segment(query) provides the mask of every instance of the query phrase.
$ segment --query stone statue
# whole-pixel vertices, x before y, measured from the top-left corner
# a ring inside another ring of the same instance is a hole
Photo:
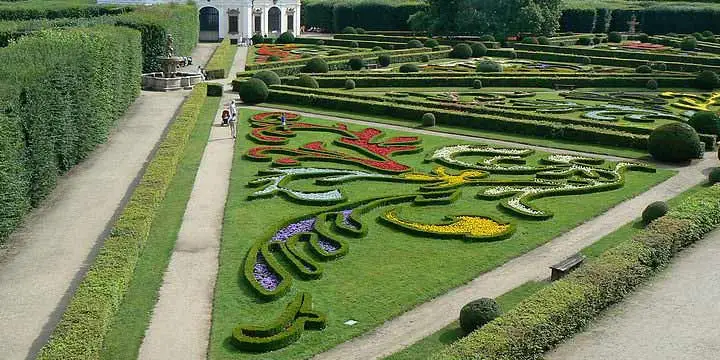
[[[633,14],[631,20],[627,22],[628,26],[629,26],[628,33],[633,34],[637,33],[636,32],[636,26],[640,24],[637,20],[637,18],[635,14]]]
[[[166,42],[167,56],[169,58],[174,56],[174,49],[173,38],[171,34],[169,34],[168,33]]]

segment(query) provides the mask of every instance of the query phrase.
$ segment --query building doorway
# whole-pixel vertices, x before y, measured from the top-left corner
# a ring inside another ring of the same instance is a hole
[[[199,20],[200,26],[199,41],[219,41],[219,12],[216,8],[212,7],[202,7],[199,12]]]
[[[281,10],[277,7],[271,7],[268,12],[268,33],[270,34],[275,33],[279,34],[281,31]]]

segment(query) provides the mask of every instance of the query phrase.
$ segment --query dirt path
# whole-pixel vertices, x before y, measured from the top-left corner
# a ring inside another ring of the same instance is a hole
[[[189,91],[165,93],[143,92],[119,121],[108,142],[100,146],[84,161],[59,180],[57,186],[42,206],[27,216],[22,227],[15,231],[8,240],[8,244],[0,256],[0,350],[2,360],[32,359],[44,344],[54,328],[119,212],[123,208],[144,170],[146,163]],[[204,56],[200,52],[197,58],[203,61]]]
[[[548,243],[478,277],[466,285],[455,289],[433,300],[419,306],[387,322],[375,330],[340,345],[313,358],[317,360],[342,359],[378,359],[401,350],[441,329],[456,320],[460,308],[468,302],[480,297],[496,297],[528,281],[546,279],[549,275],[548,267],[574,254],[614,231],[638,216],[647,205],[654,201],[670,199],[685,190],[706,180],[706,172],[718,163],[713,153],[706,153],[706,159],[695,161],[692,165],[678,168],[679,174],[636,197],[617,205],[601,215],[552,240]],[[531,148],[544,151],[568,153],[578,153],[573,152],[461,135],[457,135],[356,120],[298,112],[304,115],[338,121],[395,130],[446,137],[471,142],[491,143],[523,148]],[[615,157],[600,156],[593,154],[582,154],[614,160],[623,160]],[[255,107],[259,109],[273,109],[266,107]]]
[[[683,251],[666,270],[607,312],[584,332],[568,340],[544,357],[549,360],[569,360],[573,359],[596,360],[612,359],[619,360],[640,360],[671,359],[694,360],[717,359],[720,352],[720,286],[720,270],[717,265],[720,254],[720,230],[716,230],[694,246]]]
[[[208,346],[211,321],[213,295],[217,271],[223,217],[233,159],[234,142],[230,135],[229,128],[216,126],[220,123],[220,111],[218,111],[195,181],[172,256],[165,273],[157,302],[139,354],[139,359],[185,359],[192,360],[205,358]],[[231,73],[242,71],[245,62],[246,48],[239,47]],[[222,104],[229,103],[234,95],[228,93],[224,95]],[[232,80],[228,78],[221,82],[228,84]]]

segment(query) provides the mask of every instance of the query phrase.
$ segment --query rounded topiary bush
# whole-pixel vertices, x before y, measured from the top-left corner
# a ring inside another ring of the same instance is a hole
[[[254,104],[261,103],[267,100],[269,94],[269,90],[266,84],[262,80],[255,78],[251,78],[240,85],[238,91],[240,97],[244,103],[249,104]]]
[[[648,43],[649,41],[649,35],[644,33],[639,33],[637,36],[637,40],[643,43]]]
[[[327,62],[323,59],[318,57],[314,57],[302,68],[301,72],[306,73],[328,73],[329,69]]]
[[[464,43],[459,43],[454,46],[452,51],[451,51],[450,55],[452,58],[465,59],[472,57],[473,53],[471,48],[468,44]]]
[[[550,41],[548,37],[544,36],[541,36],[537,38],[537,40],[538,44],[543,45],[550,45]]]
[[[473,82],[472,87],[476,89],[481,89],[483,86],[483,84],[481,80],[479,79],[475,79]]]
[[[711,170],[711,171],[708,175],[708,180],[710,184],[713,184],[720,183],[720,168],[715,168]]]
[[[494,299],[486,298],[481,298],[465,305],[461,310],[459,319],[460,325],[464,332],[468,334],[475,330],[480,328],[502,314],[502,311],[500,307]]]
[[[622,42],[622,35],[618,32],[610,32],[608,35],[608,42],[614,43],[618,43]]]
[[[694,50],[697,46],[697,41],[698,40],[693,37],[686,37],[681,41],[680,46],[681,49],[686,51],[690,51]]]
[[[316,45],[321,46],[325,45],[325,41],[321,39],[319,40],[317,40]]]
[[[703,37],[702,33],[698,32],[693,32],[695,33],[692,33],[690,37],[692,37],[696,39],[697,40],[701,40]]]
[[[658,82],[654,79],[649,79],[646,84],[646,88],[650,90],[657,90],[659,86]]]
[[[407,47],[410,48],[422,48],[425,46],[418,40],[414,39],[409,41],[408,40]]]
[[[713,37],[714,35],[715,34],[711,31],[707,30],[701,33],[705,38],[709,37]]]
[[[518,57],[516,52],[514,51],[513,51],[509,53],[508,57],[511,59],[517,59],[517,57]]]
[[[353,27],[352,26],[348,26],[344,28],[341,31],[342,34],[357,34],[357,30]]]
[[[489,60],[485,60],[480,62],[479,62],[476,67],[477,72],[482,72],[486,73],[493,72],[502,72],[503,70],[502,64],[499,63],[494,61]]]
[[[319,88],[319,85],[316,79],[308,75],[303,74],[298,77],[298,78],[296,85],[301,87],[312,88]]]
[[[351,70],[355,70],[355,71],[363,69],[366,65],[365,61],[362,58],[358,57],[354,57],[348,60],[348,66]]]
[[[399,71],[402,73],[407,73],[418,72],[420,71],[419,67],[415,64],[404,64],[400,66]]]
[[[268,57],[268,61],[273,62],[281,61],[281,58],[279,56],[275,55],[272,55]]]
[[[646,224],[659,218],[665,215],[669,211],[668,206],[665,202],[661,201],[657,201],[652,203],[646,207],[642,213],[642,219]]]
[[[586,65],[590,65],[591,63],[592,62],[590,57],[586,56],[582,56],[580,59],[580,63]]]
[[[593,39],[590,37],[582,37],[578,39],[576,43],[578,45],[586,46],[594,44],[593,43]]]
[[[707,111],[698,111],[689,119],[688,124],[699,133],[703,134],[720,135],[720,116],[713,112]]]
[[[264,38],[261,34],[257,33],[259,34],[254,34],[251,38],[253,44],[260,44],[264,42]]]
[[[641,65],[636,68],[636,72],[642,74],[647,74],[652,73],[652,68],[648,65]]]
[[[656,62],[658,63],[653,63],[651,67],[658,71],[667,71],[667,64],[663,62]]]
[[[337,49],[334,49],[328,52],[329,57],[330,56],[335,56],[345,54],[345,52],[341,50]]]
[[[488,50],[486,46],[483,43],[479,42],[475,42],[470,45],[472,52],[472,57],[482,57],[486,55]]]
[[[391,57],[388,55],[380,55],[378,58],[378,64],[382,67],[386,67],[390,65],[391,63]]]
[[[357,41],[353,41],[350,43],[350,47],[353,48],[359,48],[359,43]]]
[[[430,127],[435,126],[436,122],[436,119],[434,114],[430,113],[425,113],[422,117],[422,125],[426,127]]]
[[[434,48],[440,45],[439,44],[437,40],[433,39],[429,39],[424,43],[424,47],[433,48]]]
[[[494,36],[492,35],[486,34],[479,37],[480,42],[481,41],[490,42],[495,42],[496,40]]]
[[[382,47],[378,46],[374,46],[371,50],[374,52],[381,51],[385,50]]]
[[[421,62],[429,62],[430,60],[430,59],[429,55],[425,54],[421,55],[421,59],[420,57]]]
[[[351,90],[356,88],[356,84],[354,80],[350,79],[347,79],[345,82],[345,89]]]
[[[696,131],[689,125],[684,123],[670,123],[659,127],[653,130],[648,140],[648,151],[654,158],[660,161],[675,162],[679,162],[702,157],[703,153],[703,146]]]
[[[256,73],[252,76],[253,78],[258,79],[262,81],[268,86],[281,84],[281,80],[278,74],[273,71],[268,70],[264,70]]]
[[[720,86],[720,78],[717,73],[710,70],[705,70],[700,72],[696,78],[695,82],[697,87],[701,89],[705,89],[710,90],[714,89]]]
[[[289,31],[287,31],[280,34],[276,40],[277,45],[278,44],[287,44],[294,43],[295,41],[295,37],[293,33]]]
[[[356,28],[355,29],[356,33],[359,34],[366,34],[366,30],[363,28],[358,27]]]
[[[524,37],[521,42],[524,44],[535,44],[535,45],[539,44],[538,39],[534,37]]]

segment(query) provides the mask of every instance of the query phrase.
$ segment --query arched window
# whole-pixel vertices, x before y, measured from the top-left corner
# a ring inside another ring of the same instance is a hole
[[[268,12],[268,33],[279,32],[281,31],[281,10],[277,7],[271,7]]]

